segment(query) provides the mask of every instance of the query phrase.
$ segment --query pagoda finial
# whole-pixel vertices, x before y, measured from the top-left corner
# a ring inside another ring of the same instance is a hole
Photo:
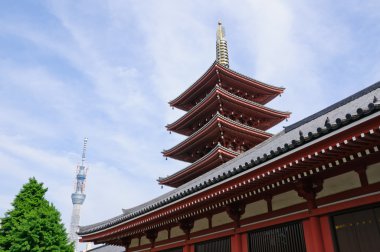
[[[228,50],[227,46],[227,42],[225,38],[225,30],[223,26],[222,25],[221,21],[218,21],[217,35],[216,48],[216,61],[220,64],[228,68],[229,67]]]

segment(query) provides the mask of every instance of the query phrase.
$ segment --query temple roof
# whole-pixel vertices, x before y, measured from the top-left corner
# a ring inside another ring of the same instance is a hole
[[[219,80],[222,75],[229,79],[232,79],[250,89],[255,90],[259,93],[265,93],[266,97],[261,97],[259,103],[264,104],[268,102],[283,92],[285,88],[273,86],[256,80],[225,67],[215,61],[207,71],[193,84],[180,95],[168,103],[172,106],[187,111],[194,105],[189,102],[201,96],[200,94],[204,93],[208,87],[210,91],[218,82],[218,78]]]
[[[142,215],[147,213],[156,211],[181,200],[186,197],[197,194],[208,189],[208,187],[218,184],[222,184],[234,177],[240,176],[251,170],[259,169],[263,165],[283,156],[296,149],[298,150],[304,148],[312,142],[315,143],[331,134],[336,134],[353,124],[357,124],[365,120],[369,120],[380,116],[380,103],[378,99],[380,96],[380,81],[367,88],[345,99],[286,128],[278,134],[231,160],[171,191],[156,198],[133,208],[128,209],[122,214],[113,218],[91,225],[80,227],[78,234],[82,236],[89,235],[122,223],[127,223],[138,218]]]
[[[158,181],[160,184],[167,185],[173,187],[177,187],[187,182],[201,174],[206,172],[213,168],[239,155],[239,153],[227,148],[226,148],[219,144],[217,144],[210,152],[185,168],[180,170],[177,172],[164,178],[159,178]]]
[[[235,135],[242,135],[247,139],[247,143],[250,140],[254,140],[259,143],[268,138],[272,136],[272,134],[240,123],[223,116],[218,111],[215,116],[206,124],[187,138],[175,146],[168,150],[164,150],[162,153],[166,156],[177,159],[190,162],[194,162],[197,158],[188,158],[189,160],[185,159],[189,156],[185,154],[181,155],[190,149],[193,149],[195,145],[201,144],[208,141],[211,136],[212,138],[215,134],[220,135],[222,134],[220,132],[222,128],[224,132],[225,131],[229,130],[229,131],[233,130]]]
[[[216,86],[204,99],[191,109],[184,115],[180,118],[174,122],[166,126],[168,130],[183,134],[188,136],[192,133],[184,128],[189,122],[195,120],[199,117],[204,116],[205,113],[210,112],[209,110],[214,106],[218,106],[219,111],[219,103],[225,101],[233,104],[240,107],[240,111],[245,111],[247,114],[260,116],[266,118],[270,118],[273,122],[268,126],[263,126],[263,128],[256,127],[262,130],[266,130],[272,126],[289,117],[290,112],[285,112],[269,108],[265,106],[260,104],[243,98],[233,94],[227,91],[220,87]],[[216,112],[215,108],[212,112]]]

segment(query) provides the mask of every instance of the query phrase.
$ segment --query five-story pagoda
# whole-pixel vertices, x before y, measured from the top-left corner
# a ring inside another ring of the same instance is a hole
[[[166,126],[168,130],[187,136],[185,140],[170,149],[162,151],[164,156],[191,163],[189,166],[165,178],[158,178],[159,184],[177,187],[195,178],[242,153],[264,141],[272,136],[267,130],[290,116],[290,113],[276,110],[267,107],[264,105],[283,92],[285,88],[277,87],[260,82],[229,69],[227,43],[223,26],[219,21],[217,31],[216,54],[216,60],[203,76],[169,104],[186,112],[181,118]]]

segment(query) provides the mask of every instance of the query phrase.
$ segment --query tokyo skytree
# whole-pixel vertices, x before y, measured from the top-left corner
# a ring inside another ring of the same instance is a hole
[[[73,207],[71,218],[70,233],[70,241],[74,242],[75,247],[75,251],[78,251],[79,239],[77,233],[78,228],[80,219],[80,211],[81,207],[84,202],[86,195],[84,194],[86,177],[88,167],[85,167],[86,154],[86,150],[88,138],[84,138],[84,142],[82,156],[81,164],[77,168],[76,176],[75,191],[71,196]]]

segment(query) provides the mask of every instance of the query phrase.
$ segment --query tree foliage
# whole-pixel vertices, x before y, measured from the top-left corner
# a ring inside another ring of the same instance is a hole
[[[67,234],[61,220],[60,214],[56,208],[44,198],[48,188],[44,188],[42,183],[39,183],[35,178],[31,178],[28,183],[23,186],[21,190],[12,203],[13,209],[6,212],[4,218],[0,219],[0,252],[15,252],[30,251],[34,252],[51,251],[70,252],[74,251],[73,244],[69,243]]]

